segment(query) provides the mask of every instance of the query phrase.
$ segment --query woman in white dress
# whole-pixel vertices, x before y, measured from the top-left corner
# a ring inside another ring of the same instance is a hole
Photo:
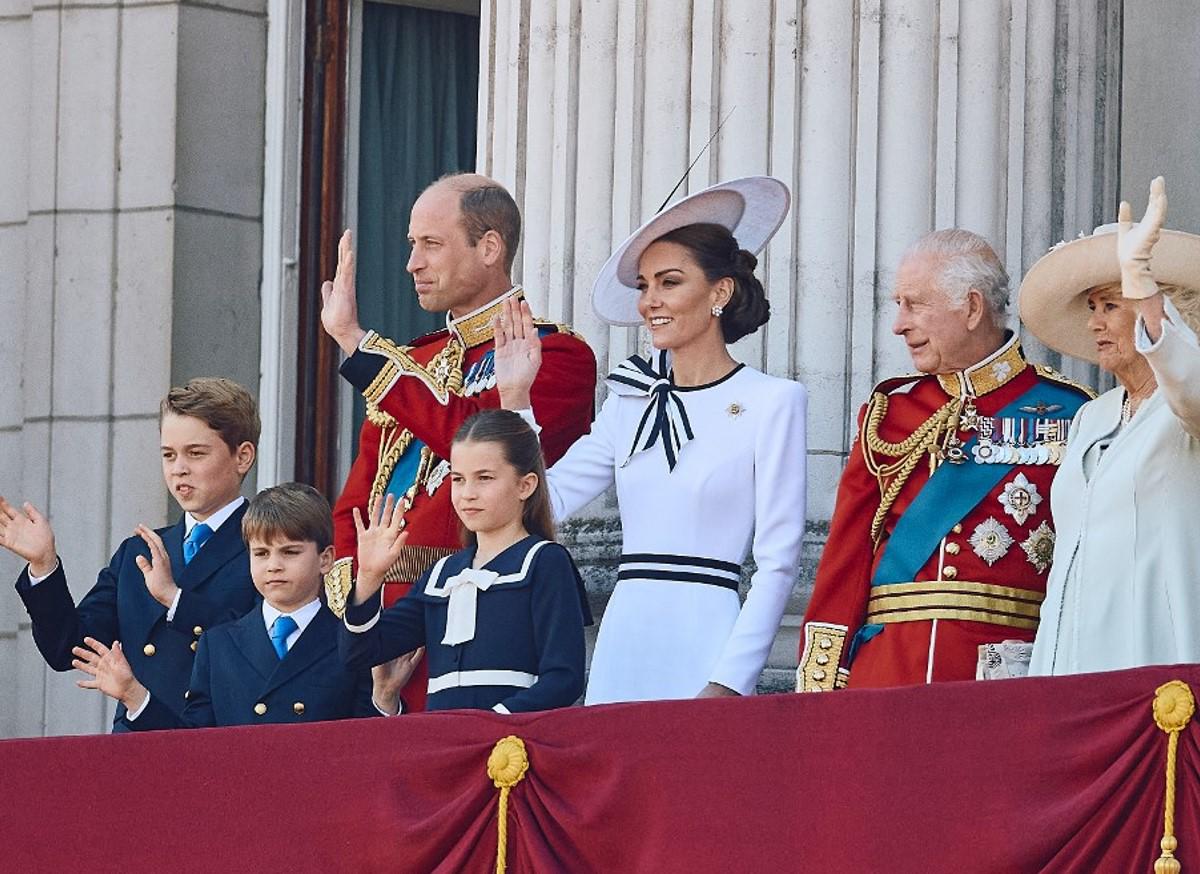
[[[1200,236],[1162,229],[1167,207],[1162,177],[1153,181],[1147,213],[1139,225],[1130,225],[1129,205],[1122,202],[1118,223],[1054,249],[1028,272],[1020,292],[1021,318],[1052,349],[1097,363],[1115,376],[1120,385],[1080,408],[1072,424],[1066,452],[1052,488],[1051,507],[1057,532],[1054,560],[1032,655],[1031,675],[1069,674],[1200,660],[1200,544],[1195,521],[1200,512],[1200,348],[1194,331],[1200,311]]]
[[[569,517],[615,483],[623,532],[623,550],[616,587],[604,614],[590,670],[585,703],[753,694],[796,578],[805,518],[805,388],[795,381],[773,377],[733,360],[727,345],[759,328],[769,317],[769,304],[754,271],[756,256],[785,218],[789,197],[785,185],[766,176],[726,182],[683,200],[650,221],[614,252],[593,287],[596,314],[610,324],[645,326],[655,350],[649,359],[632,356],[607,377],[608,395],[592,427],[547,474],[556,518]],[[521,411],[529,408],[528,391],[541,359],[538,339],[527,306],[511,306],[497,328],[497,378],[504,407]],[[742,563],[751,550],[756,567],[744,605],[739,603],[738,588]]]

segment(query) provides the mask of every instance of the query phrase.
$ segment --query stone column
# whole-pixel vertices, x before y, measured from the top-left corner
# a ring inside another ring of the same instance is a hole
[[[0,107],[6,122],[0,140],[0,292],[3,304],[0,397],[0,492],[10,499],[32,501],[51,517],[72,590],[78,599],[93,585],[97,571],[138,522],[161,526],[179,511],[167,498],[158,463],[157,403],[172,383],[199,374],[226,375],[257,389],[262,182],[265,15],[263,0],[218,0],[208,4],[56,2],[33,6],[26,0],[0,2]],[[11,589],[21,565],[5,552],[0,566],[0,736],[105,731],[111,710],[100,696],[75,689],[73,676],[49,672],[32,645],[27,618]]]
[[[803,579],[809,584],[853,434],[853,419],[875,380],[912,369],[903,345],[892,334],[892,282],[899,257],[920,234],[937,227],[963,225],[992,239],[1015,280],[1054,241],[1105,214],[1116,177],[1115,129],[1120,15],[1117,0],[962,2],[958,0],[695,0],[682,15],[677,5],[637,0],[533,0],[521,5],[483,0],[479,167],[513,187],[527,219],[524,250],[518,263],[531,298],[544,313],[571,320],[595,348],[602,366],[611,366],[639,347],[638,329],[608,329],[590,314],[590,284],[614,243],[652,214],[724,118],[730,121],[692,171],[680,195],[735,176],[769,172],[790,184],[794,211],[761,260],[760,272],[772,301],[773,318],[763,331],[736,344],[735,355],[774,374],[803,380],[810,388],[808,541]],[[807,596],[802,588],[793,610],[800,611]]]

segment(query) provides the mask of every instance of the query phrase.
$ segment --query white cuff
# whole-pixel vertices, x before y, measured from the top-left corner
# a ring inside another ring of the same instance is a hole
[[[530,425],[535,434],[540,434],[542,430],[536,419],[532,408],[527,408],[514,411]]]
[[[372,695],[372,704],[379,713],[381,715],[387,717],[401,715],[403,715],[405,711],[403,698],[398,698],[398,707],[396,713],[391,713],[381,707]]]
[[[369,621],[361,625],[355,625],[350,622],[348,616],[348,611],[344,620],[345,627],[352,633],[363,633],[370,630],[379,620],[382,614],[382,610],[380,608]]]
[[[494,712],[501,714],[511,715],[511,711],[502,703],[498,703],[492,708]]]
[[[166,622],[172,622],[178,607],[182,592],[182,589],[177,587],[177,590],[171,604],[166,613]]]
[[[131,712],[127,711],[126,720],[131,722],[137,719],[145,710],[150,700],[151,694],[147,689],[147,693],[142,703],[138,706],[136,710]]]
[[[27,569],[31,586],[36,585],[55,573],[59,568],[60,564],[56,556],[54,568],[48,573],[44,575],[35,577],[27,564]]]

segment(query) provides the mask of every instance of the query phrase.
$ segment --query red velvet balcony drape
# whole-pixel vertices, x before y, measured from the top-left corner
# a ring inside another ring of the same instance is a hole
[[[322,871],[485,872],[495,870],[497,793],[484,768],[495,741],[509,733],[522,737],[529,751],[530,771],[509,796],[509,872],[954,872],[1127,874],[1152,871],[1161,836],[1167,736],[1154,725],[1151,708],[1155,687],[1173,678],[1200,685],[1200,667],[1180,666],[1057,679],[963,683],[905,689],[611,706],[507,717],[485,713],[428,714],[327,724],[0,742],[0,869],[28,871]],[[1200,751],[1194,722],[1180,736],[1176,825],[1183,872],[1200,872]]]

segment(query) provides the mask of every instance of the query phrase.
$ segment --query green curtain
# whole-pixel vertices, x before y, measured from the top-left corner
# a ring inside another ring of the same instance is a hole
[[[413,284],[405,269],[410,252],[407,237],[410,207],[428,183],[449,172],[475,168],[477,95],[479,70],[479,21],[476,17],[386,3],[364,2],[363,18],[358,197],[357,282],[360,322],[401,343],[445,324],[443,315],[420,309]],[[363,417],[362,399],[355,399],[355,433]]]

